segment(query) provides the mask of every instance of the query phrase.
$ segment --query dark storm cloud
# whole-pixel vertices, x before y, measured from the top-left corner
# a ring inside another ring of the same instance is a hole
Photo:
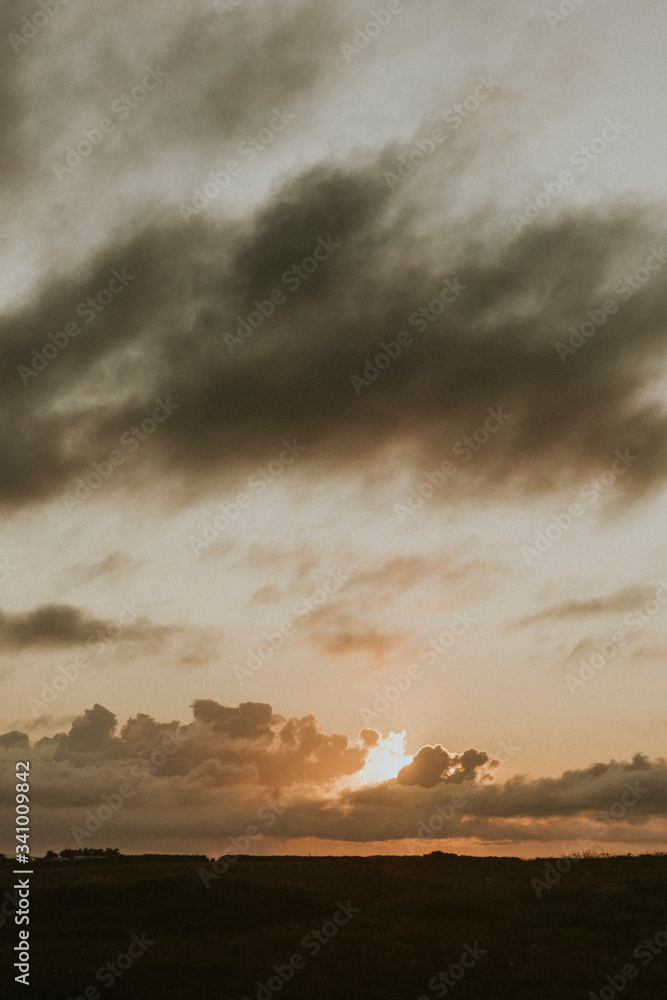
[[[248,474],[254,463],[279,459],[286,441],[306,448],[297,461],[314,476],[368,469],[368,460],[400,446],[403,462],[421,474],[458,455],[457,471],[439,497],[455,497],[482,487],[524,495],[572,486],[611,468],[619,448],[631,455],[631,465],[617,483],[618,495],[636,499],[662,481],[667,470],[666,420],[661,406],[646,397],[647,380],[664,362],[665,284],[652,275],[565,364],[554,349],[586,315],[614,294],[614,285],[660,250],[660,214],[626,204],[541,219],[514,235],[507,219],[495,219],[505,231],[483,246],[472,238],[456,275],[441,267],[431,239],[421,236],[413,187],[392,192],[383,175],[396,154],[387,152],[348,167],[320,165],[289,181],[250,219],[219,227],[196,220],[184,225],[156,225],[99,252],[80,281],[58,282],[4,321],[0,498],[8,504],[50,498],[72,490],[79,477],[122,445],[123,436],[149,418],[158,398],[173,403],[174,411],[135,459],[128,455],[105,489],[165,472],[184,480],[184,494],[224,476]],[[107,286],[114,268],[124,268],[133,280],[39,374],[20,375],[17,366],[31,364],[31,349],[76,316],[77,304]],[[403,330],[413,339],[377,378],[366,363]],[[484,428],[490,410],[501,415],[501,429],[482,447],[452,453],[456,443]],[[459,149],[448,164],[464,171]],[[436,165],[423,167],[425,184]]]

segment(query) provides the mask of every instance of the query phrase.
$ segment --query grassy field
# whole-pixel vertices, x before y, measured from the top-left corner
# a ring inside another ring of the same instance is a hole
[[[24,996],[37,1000],[115,997],[136,1000],[269,1000],[274,996],[315,1000],[428,1000],[444,996],[462,1000],[590,1000],[591,991],[602,1000],[664,1000],[667,996],[667,947],[659,945],[667,926],[667,856],[579,859],[568,870],[563,859],[530,860],[435,855],[424,857],[325,858],[238,858],[221,877],[202,879],[198,862],[95,861],[36,863],[31,904],[32,986],[5,992],[5,985],[14,985],[8,956],[18,931],[10,920],[0,930],[3,951],[2,996]],[[11,873],[4,865],[2,893],[13,884]],[[622,974],[629,962],[635,975]]]

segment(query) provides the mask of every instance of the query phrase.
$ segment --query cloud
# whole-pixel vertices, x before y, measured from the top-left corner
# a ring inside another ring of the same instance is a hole
[[[422,474],[452,457],[454,446],[483,425],[490,409],[508,415],[498,434],[467,461],[460,459],[451,487],[437,494],[445,502],[493,488],[494,495],[528,496],[581,483],[610,468],[620,448],[638,459],[617,482],[618,496],[636,500],[663,481],[667,467],[664,411],[647,393],[646,370],[665,363],[661,331],[667,318],[667,296],[658,277],[635,291],[579,353],[563,365],[554,346],[585,311],[594,308],[661,243],[662,213],[622,203],[540,219],[519,234],[498,236],[483,247],[469,242],[456,275],[443,270],[431,240],[417,235],[417,220],[404,192],[391,192],[383,177],[388,152],[339,165],[322,163],[288,180],[252,216],[222,225],[198,219],[186,224],[158,222],[99,249],[82,274],[50,285],[4,319],[2,392],[5,434],[0,437],[0,501],[15,505],[72,491],[78,478],[118,447],[124,434],[150,416],[156,398],[172,400],[178,409],[142,449],[141,460],[126,460],[106,489],[149,483],[168,470],[187,496],[225,475],[231,483],[279,455],[283,440],[296,440],[306,448],[298,467],[316,478],[350,472],[363,479],[367,467],[384,462]],[[95,337],[86,330],[45,371],[23,384],[16,367],[29,361],[36,330],[59,328],[75,314],[76,304],[107,283],[110,271],[121,264],[135,280],[95,321]],[[358,394],[350,381],[403,329],[412,337],[412,344]],[[225,339],[278,288],[286,298],[232,354]],[[330,249],[312,276],[295,272],[323,239]],[[449,307],[436,301],[446,279],[464,289]]]
[[[639,791],[639,797],[633,808],[638,815],[667,815],[667,761],[661,758],[651,760],[641,753],[636,753],[631,761],[596,763],[587,768],[567,771],[559,778],[542,778],[531,780],[518,776],[510,779],[502,786],[487,786],[478,790],[470,810],[477,816],[514,817],[525,816],[538,818],[572,816],[588,811],[607,809],[627,791],[626,784],[633,778]]]
[[[275,721],[270,705],[258,703],[243,703],[236,709],[225,707],[211,700],[196,700],[192,707],[195,720],[200,720],[215,731],[237,739],[249,739],[272,738],[273,734],[270,724]]]
[[[632,761],[599,763],[578,771],[569,771],[554,779],[530,779],[519,776],[502,783],[474,780],[434,781],[445,756],[429,753],[420,757],[419,770],[411,773],[409,785],[397,780],[341,793],[338,803],[302,799],[276,823],[275,835],[306,836],[355,842],[423,837],[423,824],[428,824],[433,814],[441,818],[429,835],[438,838],[481,838],[490,842],[507,839],[518,842],[534,839],[578,838],[631,840],[649,837],[667,841],[667,762],[661,759],[651,760],[638,753]],[[427,787],[411,780],[418,777],[429,783]]]
[[[321,653],[334,658],[356,655],[371,656],[375,670],[383,666],[387,657],[405,644],[406,637],[403,633],[374,625],[363,619],[362,614],[340,609],[335,606],[328,606],[311,611],[304,619],[304,626],[308,631],[308,642]]]
[[[482,768],[486,766],[493,767],[500,763],[491,759],[488,754],[471,748],[461,754],[450,754],[441,744],[434,746],[425,746],[420,749],[411,763],[401,769],[396,779],[398,783],[406,786],[415,785],[426,788],[431,788],[442,783],[459,783],[470,780],[478,780]]]
[[[115,579],[132,570],[137,568],[140,564],[139,560],[133,558],[119,551],[114,552],[90,565],[74,565],[68,572],[68,582],[75,587],[97,582],[100,579],[108,578]]]
[[[425,584],[433,583],[437,585],[456,583],[476,573],[483,564],[473,559],[460,563],[457,553],[446,558],[436,555],[410,555],[390,556],[358,570],[354,573],[346,587],[346,593],[350,594],[355,603],[362,599],[368,599],[368,592],[372,593],[374,603],[391,600]]]
[[[86,709],[83,715],[74,719],[68,737],[68,743],[73,750],[82,751],[103,749],[112,745],[112,739],[116,728],[117,720],[114,714],[97,703],[93,709]]]
[[[573,619],[586,618],[598,615],[630,612],[655,596],[655,589],[638,586],[630,586],[602,596],[586,599],[572,599],[566,600],[525,617],[510,625],[509,628],[521,628],[551,620],[558,621],[568,621]]]
[[[0,748],[5,750],[18,751],[30,749],[30,741],[27,734],[16,730],[13,730],[0,736]]]
[[[279,603],[283,595],[279,588],[273,584],[267,584],[254,592],[249,601],[249,606],[270,606]]]
[[[328,603],[315,609],[301,620],[308,634],[308,640],[314,648],[330,657],[364,656],[372,659],[372,670],[382,669],[390,657],[415,639],[413,627],[408,624],[401,630],[397,626],[399,613],[408,607],[409,621],[413,620],[410,601],[433,602],[433,587],[448,594],[447,602],[460,607],[460,595],[456,588],[463,582],[472,582],[484,563],[474,560],[461,563],[457,553],[448,557],[415,555],[383,558],[358,565],[359,559],[349,555],[344,558],[350,576]]]
[[[219,656],[220,635],[217,630],[176,624],[164,625],[152,621],[128,604],[124,605],[116,620],[98,618],[80,608],[64,604],[47,604],[26,612],[9,613],[0,611],[0,653],[15,654],[24,651],[50,651],[84,646],[95,653],[108,652],[114,644],[123,643],[123,657],[126,664],[135,663],[140,654],[144,661],[147,656],[169,653],[169,664],[190,668],[208,664]]]
[[[371,626],[359,627],[359,623],[353,619],[338,616],[330,635],[321,637],[319,643],[321,651],[332,657],[343,657],[355,654],[370,654],[373,658],[376,666],[382,665],[387,655],[403,645],[405,640],[404,636],[398,633],[383,632]]]
[[[102,26],[83,4],[54,15],[0,70],[0,114],[14,168],[6,198],[10,218],[25,203],[57,206],[31,242],[30,262],[0,316],[0,505],[11,506],[61,499],[120,447],[124,458],[104,489],[159,489],[185,503],[220,486],[231,487],[277,456],[287,439],[306,447],[298,468],[317,481],[346,473],[371,486],[393,475],[420,476],[441,465],[466,436],[482,431],[490,409],[510,416],[490,442],[457,463],[457,474],[434,503],[528,497],[574,486],[609,469],[617,449],[629,449],[638,460],[618,481],[617,500],[638,500],[663,482],[667,471],[664,406],[655,389],[655,373],[664,370],[667,296],[658,272],[633,289],[624,278],[651,257],[660,265],[665,208],[623,198],[591,208],[550,209],[517,233],[500,201],[469,208],[468,186],[492,157],[504,156],[522,128],[533,131],[538,102],[525,55],[537,23],[534,18],[491,98],[402,184],[387,181],[410,144],[380,129],[351,151],[321,124],[324,87],[334,107],[348,91],[352,70],[341,57],[340,42],[353,38],[357,22],[331,0],[241,6],[220,18],[212,5],[112,1]],[[250,183],[191,219],[181,217],[183,193],[205,185],[211,169],[232,156],[278,112],[295,114],[294,131],[272,135],[262,183]],[[619,309],[563,364],[554,347],[611,295]],[[113,132],[60,183],[52,166],[107,116]],[[175,413],[137,454],[125,450],[122,437],[150,417],[157,398],[174,400]],[[126,289],[88,323],[77,310],[100,292],[118,267],[133,276]],[[433,89],[421,108],[415,136],[434,126],[446,107]],[[157,66],[164,79],[143,99],[124,104],[149,67]],[[21,26],[23,8],[13,0],[2,9],[4,33]],[[564,91],[557,73],[538,93],[561,106]],[[457,248],[455,264],[442,261],[442,232]],[[524,117],[513,83],[530,92]],[[440,296],[447,280],[458,292],[446,306]],[[497,113],[508,105],[517,117],[502,125]],[[408,33],[411,47],[425,26],[414,21]],[[392,358],[400,331],[411,341]],[[575,64],[590,74],[590,59],[577,54]],[[61,81],[61,99],[52,100],[52,79]],[[56,253],[54,238],[66,240],[69,253]],[[476,84],[477,66],[461,69]],[[129,112],[121,117],[112,109],[118,100]],[[556,64],[563,54],[554,48],[547,56]],[[74,321],[79,333],[62,333]]]
[[[289,0],[267,14],[246,3],[223,19],[210,2],[195,2],[187,8],[145,0],[131,6],[121,0],[109,2],[104,25],[97,22],[89,8],[81,6],[54,13],[46,27],[33,28],[30,40],[21,35],[26,8],[15,0],[3,7],[3,34],[13,30],[19,48],[4,61],[0,85],[4,121],[14,142],[13,161],[15,168],[31,156],[44,178],[51,179],[60,198],[69,185],[87,201],[103,179],[120,189],[119,176],[130,162],[141,184],[144,214],[152,198],[146,184],[154,175],[156,149],[165,177],[180,169],[191,174],[195,162],[235,152],[246,135],[256,133],[287,102],[291,107],[308,101],[334,61],[342,24],[334,3],[325,0],[316,7],[299,0]],[[65,175],[66,184],[55,181],[52,162],[65,163],[66,153],[105,118],[113,125],[95,144],[95,150]],[[63,83],[61,99],[54,104],[50,84],[55,76]],[[155,74],[141,97],[131,96],[152,69]],[[81,55],[74,63],[65,53],[74,49]],[[23,128],[16,118],[21,109]]]
[[[146,830],[158,831],[151,845],[208,842],[224,846],[228,837],[241,835],[250,824],[277,843],[287,838],[312,837],[333,841],[361,842],[420,838],[434,813],[444,817],[436,832],[439,838],[482,838],[490,842],[609,836],[621,840],[667,839],[667,761],[637,754],[629,761],[599,763],[552,778],[513,777],[503,782],[493,777],[494,762],[487,753],[474,749],[454,754],[440,745],[422,747],[396,779],[354,789],[347,783],[359,776],[370,751],[379,744],[379,733],[365,728],[356,738],[326,733],[313,715],[286,719],[265,703],[244,703],[234,708],[209,700],[196,700],[191,723],[161,723],[141,712],[119,729],[115,714],[98,704],[75,719],[68,731],[40,739],[31,746],[27,735],[15,730],[0,737],[1,796],[9,803],[13,790],[13,771],[17,751],[30,760],[37,828],[48,846],[72,843],[71,827],[82,828],[86,818],[122,785],[135,789],[100,837],[124,845],[146,845]]]
[[[28,612],[12,613],[0,612],[0,650],[16,650],[42,646],[51,647],[69,647],[86,643],[95,639],[108,637],[114,629],[118,633],[118,624],[96,618],[78,608],[69,605],[47,604]]]
[[[128,768],[143,756],[158,749],[165,736],[172,734],[180,740],[181,747],[161,776],[190,776],[195,786],[202,779],[202,788],[245,782],[256,787],[283,788],[300,783],[326,788],[344,776],[356,773],[363,767],[367,752],[377,741],[377,734],[367,728],[356,741],[339,734],[326,734],[314,716],[286,718],[274,713],[269,704],[249,702],[230,708],[208,699],[198,699],[192,705],[193,721],[185,726],[175,722],[163,724],[142,713],[131,719],[118,731],[118,719],[113,713],[98,703],[73,720],[69,732],[39,739],[31,749],[45,782],[51,765],[62,775],[69,774],[74,783],[81,768]],[[15,732],[5,736],[9,746],[26,735]]]

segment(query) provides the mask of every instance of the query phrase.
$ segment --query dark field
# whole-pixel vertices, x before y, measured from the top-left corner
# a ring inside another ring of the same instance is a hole
[[[15,986],[7,957],[18,933],[13,921],[5,921],[0,934],[3,950],[2,995],[47,1000],[100,996],[149,1000],[268,1000],[273,996],[314,1000],[412,1000],[446,996],[461,1000],[590,1000],[590,991],[603,1000],[666,1000],[667,988],[667,922],[667,856],[580,859],[538,898],[530,879],[543,879],[548,861],[436,856],[423,857],[325,858],[240,858],[205,888],[196,862],[97,861],[37,863],[32,881],[30,939],[33,956],[30,988]],[[120,959],[125,968],[96,979],[96,971],[126,952],[134,934],[136,959]],[[4,865],[2,893],[11,886],[13,877]],[[630,962],[635,975],[622,974]]]

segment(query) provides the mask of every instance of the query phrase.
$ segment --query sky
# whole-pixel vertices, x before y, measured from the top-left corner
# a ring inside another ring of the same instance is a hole
[[[660,851],[667,841],[665,674],[667,461],[666,242],[664,7],[648,1],[482,2],[279,0],[109,0],[103,18],[77,0],[39,5],[7,0],[0,14],[5,55],[0,63],[0,350],[0,784],[5,805],[12,800],[16,760],[31,760],[33,849],[116,846],[127,852],[381,854],[449,850],[470,854],[534,856],[583,850]]]

